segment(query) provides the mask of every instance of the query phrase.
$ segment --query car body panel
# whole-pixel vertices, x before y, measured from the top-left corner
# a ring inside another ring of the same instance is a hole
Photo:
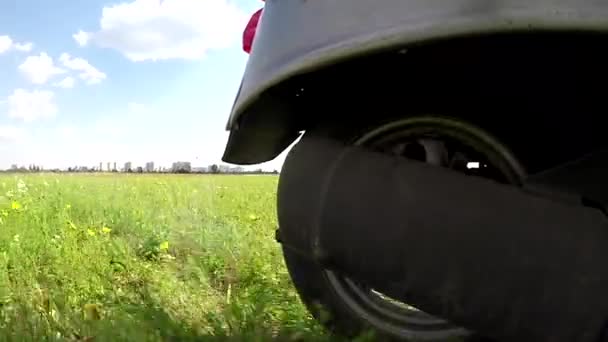
[[[352,0],[327,0],[321,1],[299,0],[267,0],[249,60],[227,124],[227,129],[231,131],[230,137],[223,159],[228,162],[240,164],[254,164],[272,159],[298,137],[297,128],[289,127],[290,132],[280,132],[282,126],[269,124],[269,120],[246,120],[258,124],[250,126],[242,119],[246,116],[266,116],[267,111],[273,119],[283,115],[295,115],[290,112],[278,112],[282,106],[271,108],[260,103],[277,103],[263,97],[268,90],[295,76],[314,71],[350,59],[384,50],[433,40],[482,34],[527,31],[550,31],[554,30],[593,31],[608,31],[608,2],[595,0],[379,0],[372,1]],[[263,137],[258,143],[251,129],[264,129]],[[274,134],[270,129],[279,130]]]

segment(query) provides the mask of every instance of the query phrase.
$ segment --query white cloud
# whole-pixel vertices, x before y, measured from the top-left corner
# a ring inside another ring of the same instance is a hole
[[[43,52],[36,56],[28,56],[26,59],[18,68],[33,84],[44,84],[53,76],[65,73],[65,70],[62,69],[55,66],[53,59],[45,53]]]
[[[87,45],[90,38],[90,36],[88,33],[81,30],[72,36],[78,44],[80,46],[85,46]]]
[[[73,88],[76,82],[76,81],[73,77],[69,76],[60,81],[55,83],[54,86],[61,88],[68,89]]]
[[[45,84],[54,76],[66,73],[66,70],[55,65],[54,59],[43,52],[36,56],[30,56],[19,66],[19,70],[34,84]],[[83,80],[88,84],[96,84],[106,79],[107,75],[94,67],[85,59],[73,57],[66,53],[62,53],[58,61],[67,69],[78,72],[78,77]],[[75,84],[75,78],[68,76],[53,85],[63,88],[72,88]]]
[[[4,143],[9,142],[14,142],[22,140],[22,139],[25,135],[23,130],[17,127],[9,125],[0,125],[0,142]]]
[[[31,122],[38,119],[54,117],[57,113],[58,109],[54,101],[54,93],[50,91],[45,91],[35,90],[31,92],[23,89],[15,89],[13,93],[8,98],[8,111],[9,117],[13,118],[20,119],[26,122]]]
[[[89,33],[81,31],[72,36],[82,46],[90,42],[98,46],[118,50],[131,60],[136,62],[150,60],[181,59],[193,60],[203,57],[208,50],[228,48],[239,41],[249,16],[227,0],[136,0],[131,2],[118,4],[103,8],[99,32]]]
[[[17,50],[18,51],[27,52],[31,51],[33,47],[33,43],[29,42],[24,43],[20,43],[14,42],[12,38],[10,36],[6,35],[1,35],[0,38],[0,54],[7,52],[13,49]]]
[[[88,84],[95,84],[99,83],[107,77],[106,74],[100,71],[94,67],[86,60],[81,58],[74,58],[66,53],[62,53],[59,59],[63,66],[69,69],[80,72],[79,77],[83,80]]]
[[[0,54],[6,52],[11,48],[13,43],[12,39],[8,36],[4,35],[5,36],[0,36]]]
[[[14,48],[19,51],[26,52],[30,52],[33,48],[33,43],[29,42],[25,43],[16,43],[14,44]]]

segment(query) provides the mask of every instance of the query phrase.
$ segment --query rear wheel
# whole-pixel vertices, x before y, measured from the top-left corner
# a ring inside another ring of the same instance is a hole
[[[418,341],[459,341],[480,339],[465,329],[454,325],[438,317],[434,317],[406,304],[392,299],[347,277],[322,268],[313,262],[284,248],[285,261],[290,274],[302,300],[314,316],[331,330],[341,335],[352,337],[371,330],[383,340],[388,339]],[[487,133],[471,125],[452,119],[428,116],[395,120],[370,126],[346,128],[332,125],[326,125],[305,134],[309,135],[329,137],[351,145],[360,145],[384,153],[396,155],[425,162],[436,166],[449,168],[465,173],[494,180],[503,183],[519,185],[525,173],[522,167],[508,149]],[[288,222],[280,222],[281,226],[291,224]]]

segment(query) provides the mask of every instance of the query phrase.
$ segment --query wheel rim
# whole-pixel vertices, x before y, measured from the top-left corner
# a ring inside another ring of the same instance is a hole
[[[352,144],[366,147],[382,152],[419,160],[440,167],[448,167],[465,173],[490,179],[507,184],[520,185],[525,174],[525,170],[509,150],[496,139],[478,128],[452,119],[433,117],[418,117],[391,122],[369,131],[352,140]],[[326,276],[333,289],[349,308],[376,329],[394,336],[404,338],[444,338],[448,336],[465,336],[470,334],[467,330],[453,325],[442,319],[434,317],[406,304],[395,300],[339,274],[326,270]]]

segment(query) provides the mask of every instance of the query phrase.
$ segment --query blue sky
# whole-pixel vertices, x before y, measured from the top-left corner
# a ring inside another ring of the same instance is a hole
[[[92,166],[102,162],[132,162],[138,166],[152,159],[158,165],[169,166],[173,161],[187,160],[197,167],[219,162],[228,134],[224,129],[248,56],[241,49],[241,34],[250,15],[264,4],[258,0],[88,0],[84,1],[60,0],[12,0],[0,2],[0,168],[8,168],[11,164],[28,165],[34,163],[49,168],[83,165]],[[265,169],[280,168],[284,155],[272,162],[261,165]]]

